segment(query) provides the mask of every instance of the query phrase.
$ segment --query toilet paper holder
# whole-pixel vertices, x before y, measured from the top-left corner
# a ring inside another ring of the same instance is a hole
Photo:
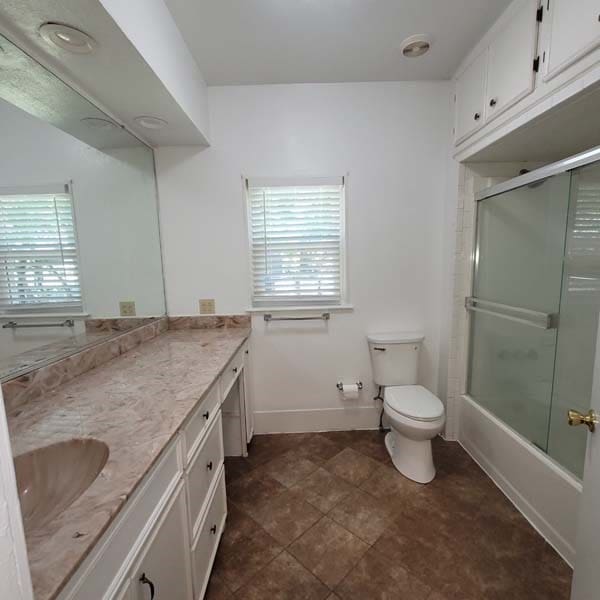
[[[341,381],[336,383],[336,387],[339,391],[343,391],[343,381],[342,383]],[[363,388],[363,383],[360,381],[354,383],[357,386],[358,390],[362,390]]]

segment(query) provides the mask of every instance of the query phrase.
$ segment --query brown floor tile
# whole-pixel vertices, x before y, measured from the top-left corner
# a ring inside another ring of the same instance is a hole
[[[352,492],[355,488],[343,480],[322,468],[319,469],[295,485],[292,490],[305,500],[314,506],[322,512],[326,513],[338,503]]]
[[[319,466],[307,458],[303,454],[297,450],[289,450],[282,455],[266,463],[259,468],[263,470],[271,477],[285,486],[289,488],[315,471]]]
[[[234,598],[233,594],[229,589],[221,578],[214,571],[211,576],[205,593],[204,600],[231,600]]]
[[[252,536],[240,540],[234,545],[230,547],[224,546],[219,546],[215,562],[214,573],[234,592],[248,581],[275,558],[282,550],[281,546],[263,530],[259,529]]]
[[[245,457],[225,457],[225,469],[226,485],[230,485],[241,476],[251,471],[254,467]]]
[[[321,432],[317,435],[319,435],[339,446],[340,450],[346,447],[349,447],[355,439],[356,431],[330,431],[328,432]]]
[[[421,496],[426,486],[414,482],[405,477],[392,466],[378,465],[369,478],[360,485],[360,488],[379,500],[387,509],[399,512],[403,510],[410,510],[420,504]]]
[[[346,448],[322,465],[325,469],[353,485],[359,485],[371,476],[374,470],[379,467],[379,463],[368,457],[350,448]]]
[[[331,593],[327,598],[326,600],[340,600],[338,596],[334,593]]]
[[[330,459],[341,451],[344,448],[321,434],[317,433],[306,439],[298,450],[307,458],[313,462],[320,464]]]
[[[380,536],[393,522],[393,516],[381,503],[365,492],[356,488],[352,493],[334,507],[328,514],[331,518],[370,545],[374,544]]]
[[[549,545],[546,543],[540,559],[536,566],[534,582],[529,578],[523,582],[522,587],[530,600],[568,600],[570,596],[573,571]]]
[[[250,582],[236,593],[236,598],[247,600],[324,600],[328,597],[330,590],[288,553],[284,551],[266,567]]]
[[[373,549],[370,549],[349,574],[334,591],[343,600],[426,600],[431,591],[429,587],[411,575],[408,571],[398,564],[389,561]]]
[[[265,463],[285,452],[292,449],[300,448],[305,440],[309,439],[313,435],[306,433],[301,433],[297,434],[277,434],[255,435],[249,447],[249,455],[247,459],[252,465],[257,466]]]
[[[292,491],[288,490],[263,504],[260,510],[251,516],[276,540],[284,546],[288,545],[316,523],[322,516],[321,512]]]
[[[225,547],[230,548],[242,540],[255,534],[261,527],[251,518],[234,504],[230,501],[228,504],[228,511],[225,529],[221,538],[220,547]]]
[[[378,430],[363,430],[355,432],[349,447],[381,463],[392,466],[392,462],[384,442],[384,439],[387,432],[381,432]]]
[[[258,469],[241,476],[230,485],[226,487],[228,499],[235,503],[238,507],[251,516],[260,510],[265,503],[286,490],[285,486],[272,478],[264,472]]]
[[[369,548],[369,546],[344,528],[325,516],[298,539],[288,547],[288,552],[293,556],[323,582],[331,588],[335,587],[347,574]]]
[[[456,556],[455,551],[450,541],[442,537],[436,538],[431,536],[423,537],[419,536],[419,532],[411,525],[409,533],[400,524],[394,523],[386,528],[373,547],[393,563],[402,566],[415,577],[436,589],[440,589],[442,583],[446,583],[456,566],[454,562]]]

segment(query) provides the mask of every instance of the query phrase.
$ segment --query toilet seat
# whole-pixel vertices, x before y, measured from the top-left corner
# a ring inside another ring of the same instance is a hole
[[[422,386],[418,385],[387,386],[384,393],[384,406],[389,410],[409,419],[426,422],[435,421],[444,416],[444,406],[440,400],[428,390]]]

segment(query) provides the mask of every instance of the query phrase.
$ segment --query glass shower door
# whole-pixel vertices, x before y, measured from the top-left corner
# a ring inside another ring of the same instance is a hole
[[[480,201],[478,205],[477,232],[473,296],[468,302],[468,308],[472,311],[468,392],[475,400],[543,450],[547,450],[557,335],[556,316],[559,311],[569,196],[570,173],[566,173]]]
[[[584,427],[566,427],[566,412],[572,408],[586,414],[590,407],[594,361],[600,302],[600,163],[572,172],[568,223],[557,346],[548,447],[548,454],[576,475],[582,477],[588,430]]]

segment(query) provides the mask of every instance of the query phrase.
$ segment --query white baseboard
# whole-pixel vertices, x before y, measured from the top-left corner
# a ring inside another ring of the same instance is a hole
[[[467,398],[463,398],[459,442],[463,447],[540,534],[548,541],[569,565],[573,566],[575,557],[575,529],[572,516],[577,514],[581,485],[572,477],[540,451],[532,446],[493,415]]]
[[[379,422],[380,408],[373,406],[368,407],[357,407],[302,410],[254,411],[255,434],[278,433],[293,433],[361,429],[377,429]]]

